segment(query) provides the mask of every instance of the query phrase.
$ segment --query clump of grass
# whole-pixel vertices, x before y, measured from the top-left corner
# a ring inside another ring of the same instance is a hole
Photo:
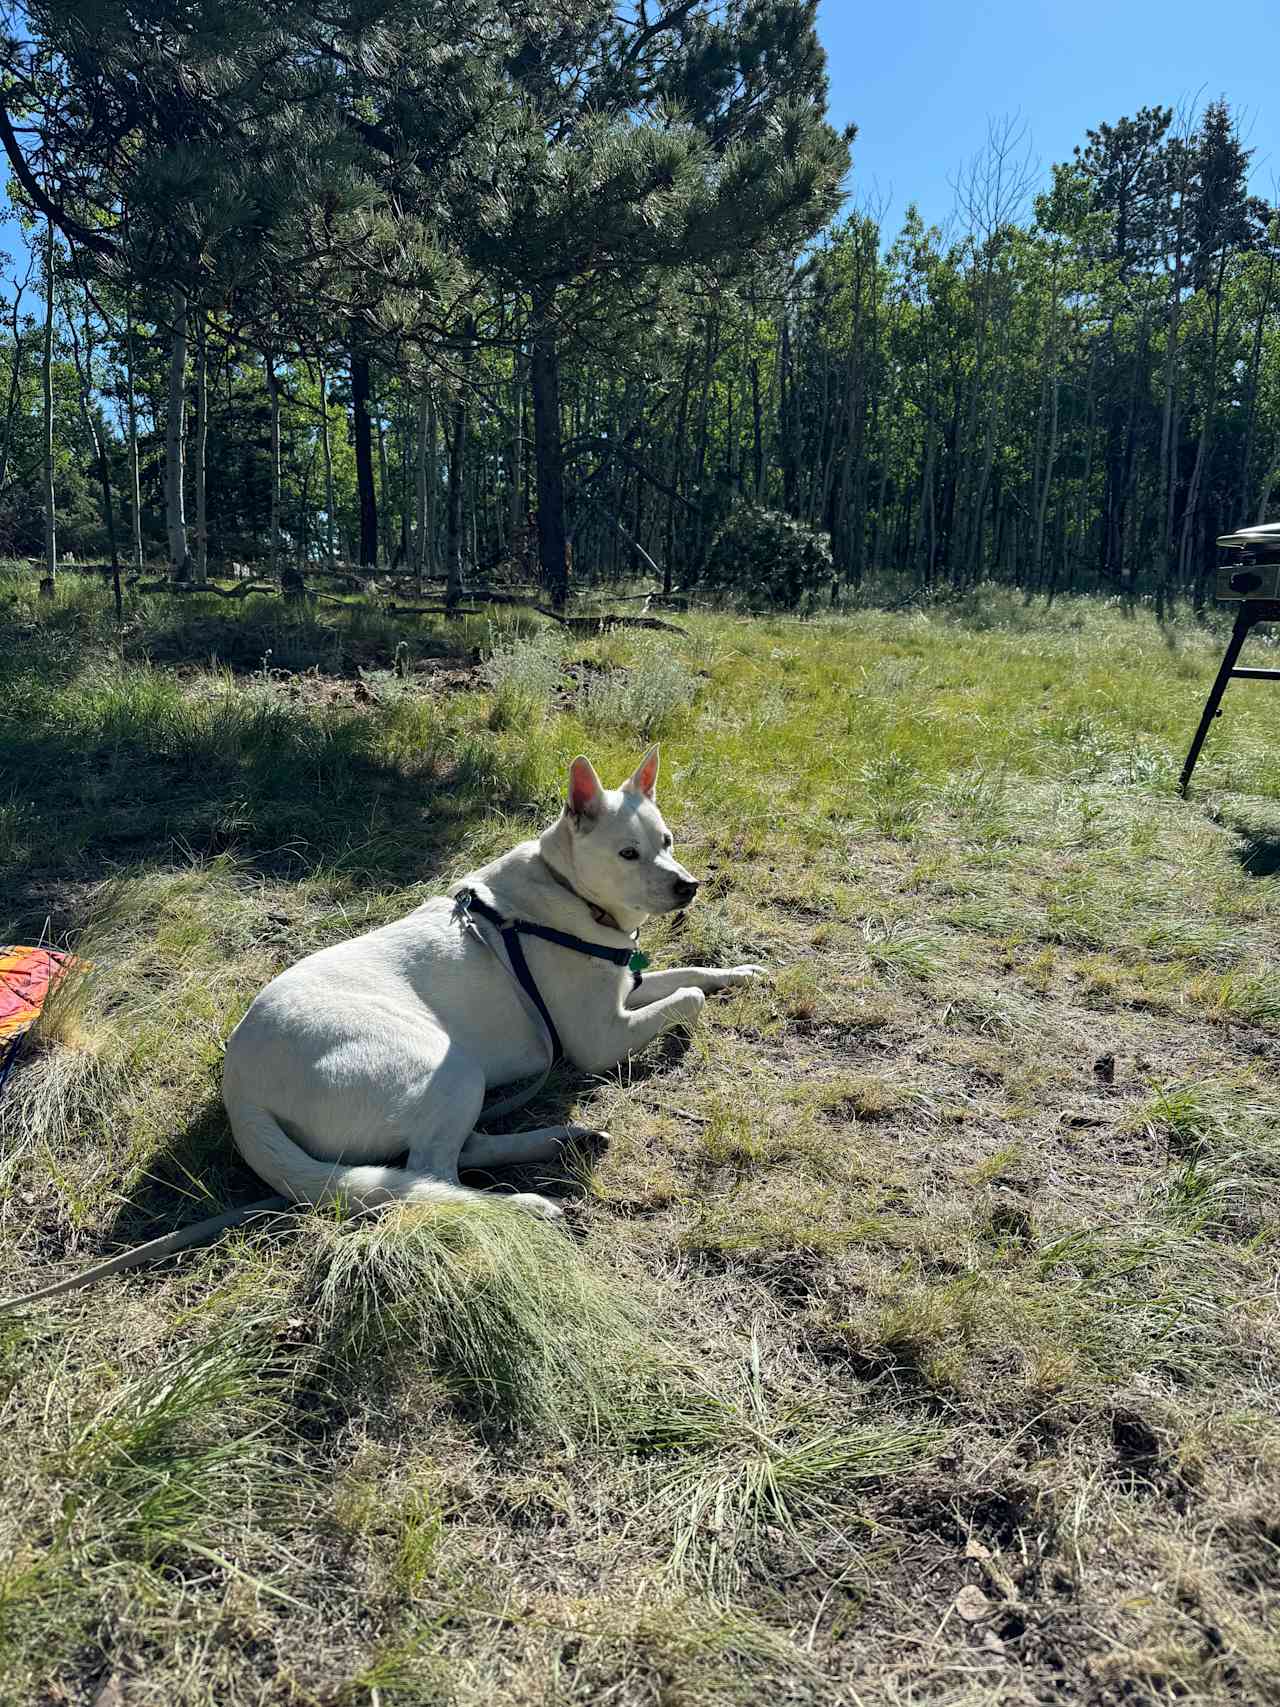
[[[94,1413],[75,1426],[58,1462],[68,1490],[63,1499],[63,1516],[84,1527],[78,1545],[93,1534],[149,1564],[172,1549],[198,1551],[215,1543],[238,1508],[251,1500],[262,1518],[264,1501],[280,1495],[283,1480],[270,1435],[282,1422],[280,1383],[263,1377],[265,1346],[238,1322],[234,1332],[187,1347],[124,1382]]]
[[[809,1653],[740,1605],[728,1605],[719,1600],[661,1593],[625,1608],[616,1603],[602,1607],[594,1620],[574,1621],[570,1627],[583,1633],[583,1651],[578,1667],[590,1700],[683,1701],[714,1707],[740,1707],[743,1702],[794,1698],[800,1680],[818,1682],[818,1669]]]
[[[614,1431],[618,1406],[627,1388],[650,1378],[662,1355],[641,1302],[610,1283],[556,1228],[493,1199],[406,1206],[344,1224],[317,1217],[299,1288],[336,1368],[365,1383],[376,1369],[387,1371],[404,1358],[425,1357],[446,1385],[488,1431],[533,1428],[571,1436],[602,1437]]]
[[[937,939],[914,930],[907,922],[868,918],[862,925],[862,936],[868,958],[877,971],[890,977],[927,983],[942,967],[941,943]]]
[[[292,1560],[279,1548],[278,1535],[307,1508],[313,1481],[297,1452],[288,1423],[288,1378],[261,1323],[240,1316],[209,1337],[128,1352],[123,1375],[84,1358],[87,1336],[58,1331],[59,1350],[35,1340],[8,1347],[5,1362],[24,1365],[13,1398],[27,1401],[27,1425],[9,1458],[0,1529],[0,1701],[71,1698],[57,1680],[82,1675],[87,1652],[100,1652],[101,1633],[119,1619],[175,1628],[190,1611],[191,1585],[220,1577],[226,1594],[241,1589],[275,1607],[298,1604],[283,1586]],[[42,1383],[33,1409],[27,1386]]]
[[[562,676],[562,659],[554,637],[546,630],[536,630],[531,633],[491,627],[488,654],[483,669],[484,678],[494,696],[489,715],[489,727],[496,730],[540,725],[545,719]]]
[[[861,778],[867,800],[870,821],[883,835],[897,840],[910,841],[918,834],[926,804],[925,779],[920,769],[908,755],[892,752],[862,767]]]
[[[877,1121],[889,1118],[902,1108],[906,1100],[901,1089],[880,1077],[867,1074],[844,1074],[821,1086],[815,1096],[816,1106],[823,1112],[853,1121]]]
[[[1004,769],[992,771],[978,765],[953,774],[940,790],[940,802],[958,820],[959,824],[981,840],[994,841],[1006,836],[1010,829],[1008,778]]]
[[[1131,1128],[1147,1131],[1165,1139],[1170,1150],[1186,1156],[1198,1155],[1207,1143],[1227,1131],[1229,1123],[1228,1113],[1233,1094],[1229,1088],[1201,1082],[1188,1082],[1160,1087],[1128,1118]]]
[[[664,736],[681,723],[692,708],[700,686],[700,678],[668,649],[645,648],[628,668],[603,671],[591,675],[582,698],[582,715],[589,726],[646,740]]]
[[[143,1171],[153,1159],[148,1138],[190,1122],[184,1099],[207,1093],[207,1075],[215,1071],[222,1040],[264,967],[251,950],[258,898],[228,856],[182,868],[117,878],[99,886],[83,901],[80,926],[66,943],[75,966],[54,986],[0,1099],[0,1193],[34,1163],[52,1178],[66,1207],[77,1220],[93,1216],[104,1170],[128,1160]],[[193,1032],[180,1058],[172,1058],[175,1027]]]
[[[750,1363],[739,1398],[689,1394],[674,1400],[666,1414],[650,1417],[635,1444],[667,1461],[654,1477],[652,1502],[671,1538],[666,1567],[675,1577],[695,1579],[718,1591],[732,1588],[768,1531],[782,1535],[800,1555],[810,1555],[814,1534],[857,1521],[858,1491],[880,1478],[905,1472],[934,1453],[945,1436],[935,1427],[890,1420],[853,1428],[832,1426],[809,1404],[771,1405],[765,1389],[759,1338],[753,1333]]]
[[[1268,965],[1252,972],[1239,970],[1197,981],[1191,993],[1212,1016],[1268,1027],[1280,1024],[1280,972]]]
[[[942,1024],[950,1028],[968,1028],[980,1034],[1005,1039],[1033,1034],[1039,1026],[1034,1004],[1014,991],[995,991],[976,984],[958,986],[949,997],[941,1015]]]

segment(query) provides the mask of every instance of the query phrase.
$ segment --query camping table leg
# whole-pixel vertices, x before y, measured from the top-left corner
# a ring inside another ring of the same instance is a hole
[[[1256,617],[1245,605],[1239,612],[1220,668],[1204,708],[1202,716],[1181,774],[1179,792],[1185,798],[1192,775],[1211,723],[1217,715],[1228,682],[1231,678],[1236,661]]]

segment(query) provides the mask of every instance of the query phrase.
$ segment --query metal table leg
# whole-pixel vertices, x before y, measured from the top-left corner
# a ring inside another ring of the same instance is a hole
[[[1217,716],[1224,693],[1245,640],[1258,617],[1244,604],[1238,615],[1222,663],[1204,708],[1202,716],[1181,774],[1179,792],[1185,798],[1193,772],[1212,721]]]

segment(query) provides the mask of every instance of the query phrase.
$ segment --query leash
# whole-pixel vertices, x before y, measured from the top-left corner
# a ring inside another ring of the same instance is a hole
[[[553,1066],[566,1056],[557,1028],[531,972],[520,939],[529,935],[584,955],[603,960],[631,972],[633,989],[640,987],[644,968],[649,964],[648,957],[637,949],[611,948],[532,921],[517,919],[507,920],[468,887],[455,894],[455,914],[499,961],[518,987],[527,1011],[534,1013],[544,1029],[549,1054],[548,1065],[533,1090],[520,1094],[519,1103],[530,1099],[542,1085]],[[498,931],[507,952],[506,962],[472,919],[473,912]]]

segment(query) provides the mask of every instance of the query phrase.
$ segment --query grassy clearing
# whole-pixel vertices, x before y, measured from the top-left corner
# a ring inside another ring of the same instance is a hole
[[[608,1128],[611,1147],[511,1181],[571,1198],[572,1239],[503,1209],[277,1219],[169,1264],[0,1324],[0,1404],[9,1451],[0,1503],[0,1703],[454,1703],[1207,1702],[1280,1700],[1280,1346],[1276,1310],[1280,1135],[1280,750],[1267,688],[1235,686],[1185,805],[1173,785],[1222,637],[1086,604],[1039,611],[988,593],[938,614],[861,614],[812,622],[689,618],[689,637],[571,639],[524,612],[447,628],[361,608],[151,601],[114,635],[100,589],[66,577],[52,606],[15,578],[0,648],[0,939],[73,941],[88,967],[53,1003],[0,1103],[0,1205],[9,1292],[261,1191],[232,1155],[216,1091],[221,1043],[257,987],[299,954],[399,914],[550,817],[574,752],[621,776],[650,735],[664,739],[663,805],[705,890],[695,909],[646,933],[655,959],[771,962],[774,982],[711,1005],[687,1048],[658,1049],[599,1082],[559,1072],[528,1115]]]

